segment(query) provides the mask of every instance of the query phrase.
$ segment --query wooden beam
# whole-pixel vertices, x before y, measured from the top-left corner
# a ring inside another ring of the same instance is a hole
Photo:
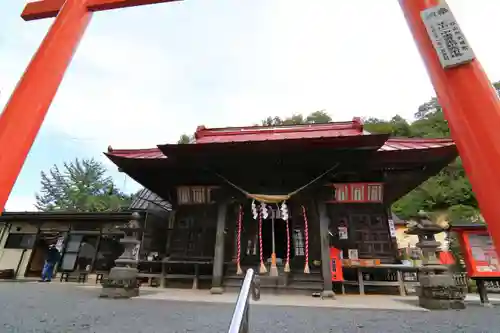
[[[21,15],[22,18],[26,21],[36,20],[41,19],[49,18],[57,16],[60,9],[65,2],[65,0],[40,0],[42,1],[31,2],[27,3]]]
[[[163,3],[178,1],[183,1],[181,0],[88,0],[88,7],[90,11],[100,11],[116,9],[146,5],[149,5]]]
[[[22,18],[26,21],[36,20],[54,17],[58,15],[59,11],[64,4],[66,0],[43,0],[32,2],[27,3],[21,15]],[[183,1],[181,0],[87,0],[87,6],[90,11],[100,11],[131,7],[144,5],[148,5],[178,1]]]

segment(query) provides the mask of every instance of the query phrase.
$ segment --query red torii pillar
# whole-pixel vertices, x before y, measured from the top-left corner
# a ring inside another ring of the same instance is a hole
[[[54,22],[28,66],[0,116],[0,214],[4,209],[5,205],[54,97],[82,37],[90,21],[93,12],[128,7],[176,1],[180,0],[43,0],[26,4],[21,17],[26,20],[34,20],[58,16]]]
[[[424,61],[463,161],[464,166],[479,202],[481,210],[500,256],[500,210],[496,209],[497,201],[500,195],[500,132],[496,128],[500,122],[500,104],[496,93],[478,61],[474,59],[468,63],[453,68],[443,69],[421,17],[423,10],[443,4],[443,0],[399,0],[407,21]],[[158,3],[175,1],[177,0],[44,0],[36,2],[28,3],[21,16],[26,20],[32,20],[58,16],[21,79],[0,117],[0,211],[3,211],[5,204],[68,66],[94,11],[106,10]]]
[[[423,10],[444,4],[439,0],[399,0],[407,21],[424,62],[449,126],[452,135],[462,159],[463,165],[469,179],[499,256],[500,258],[500,212],[498,200],[500,196],[500,132],[497,128],[500,124],[500,103],[496,92],[477,58],[453,68],[444,69],[438,57],[422,19],[421,14]]]

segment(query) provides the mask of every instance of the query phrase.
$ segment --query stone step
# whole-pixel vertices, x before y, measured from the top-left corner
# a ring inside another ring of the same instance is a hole
[[[283,274],[277,277],[274,277],[266,275],[259,276],[260,280],[260,284],[262,288],[287,288],[294,289],[317,290],[321,290],[323,284],[323,280],[319,274],[315,274],[311,276],[305,275],[298,278],[293,278],[289,276]],[[239,287],[242,285],[244,277],[243,275],[229,275],[224,277],[224,284],[228,286]]]
[[[289,278],[290,281],[296,281],[313,282],[317,282],[317,281],[321,282],[323,281],[322,277],[320,273],[316,273],[306,274],[303,273],[299,274],[291,274]]]
[[[290,287],[304,288],[313,289],[321,289],[323,285],[323,281],[291,281],[289,284]]]
[[[284,294],[293,294],[310,295],[313,293],[322,291],[322,283],[317,284],[312,284],[302,285],[298,284],[284,285],[271,285],[261,284],[261,293]],[[242,281],[236,280],[226,280],[223,282],[223,286],[226,291],[232,291],[237,292],[241,289]]]

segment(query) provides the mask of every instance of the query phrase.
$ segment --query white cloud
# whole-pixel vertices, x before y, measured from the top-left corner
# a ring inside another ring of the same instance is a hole
[[[14,195],[9,198],[6,205],[4,210],[9,211],[20,212],[27,211],[37,211],[37,210],[34,205],[36,201],[34,196],[24,196]]]
[[[193,1],[121,10],[96,14],[50,111],[45,124],[68,133],[98,153],[110,144],[117,147],[146,147],[176,139],[181,133],[194,131],[197,125],[218,126],[252,124],[269,115],[282,115],[326,109],[337,119],[345,120],[355,116],[390,117],[398,113],[410,119],[419,104],[433,95],[433,90],[398,5],[396,1],[272,0],[237,1],[223,0]],[[488,0],[448,0],[491,79],[500,79],[499,46],[495,41],[491,42],[500,8],[500,2]],[[3,89],[0,101],[4,101],[40,40],[47,23],[20,22],[14,20],[15,35],[7,36],[8,46],[0,57],[0,70],[4,75],[0,82]]]

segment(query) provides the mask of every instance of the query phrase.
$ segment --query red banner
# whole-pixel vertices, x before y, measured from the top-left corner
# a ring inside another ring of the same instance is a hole
[[[330,185],[334,188],[335,194],[335,199],[328,202],[345,203],[383,203],[383,183],[338,183]]]

